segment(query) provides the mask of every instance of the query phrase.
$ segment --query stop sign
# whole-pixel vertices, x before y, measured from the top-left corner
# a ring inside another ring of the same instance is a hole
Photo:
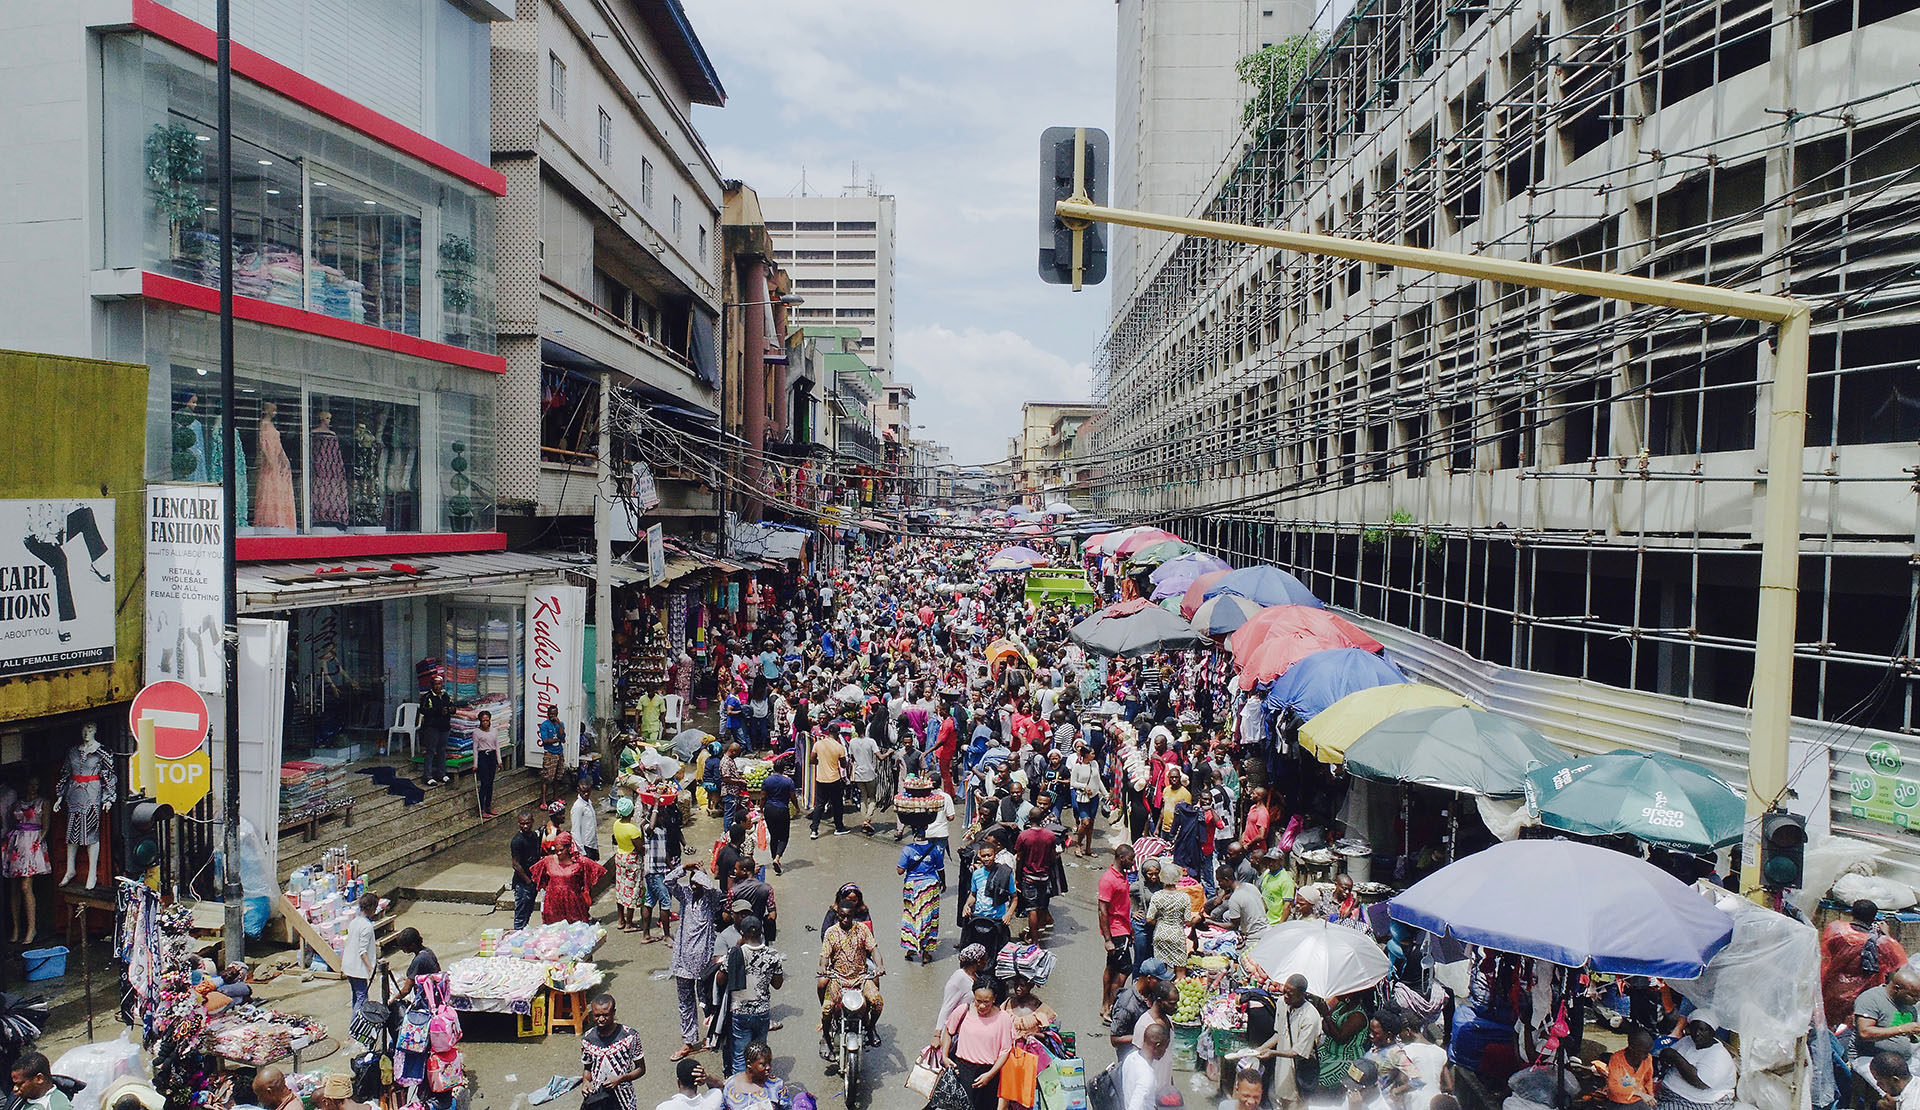
[[[200,748],[207,734],[210,722],[208,708],[201,694],[182,682],[167,680],[147,685],[133,699],[129,712],[130,726],[137,737],[142,718],[153,722],[155,757],[170,760],[185,758]]]

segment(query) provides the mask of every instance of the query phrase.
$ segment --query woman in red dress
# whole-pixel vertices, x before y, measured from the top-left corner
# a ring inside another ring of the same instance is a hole
[[[602,865],[576,852],[572,835],[563,833],[557,839],[554,853],[539,860],[530,871],[534,883],[544,894],[541,911],[542,923],[590,921],[592,889],[608,874]]]

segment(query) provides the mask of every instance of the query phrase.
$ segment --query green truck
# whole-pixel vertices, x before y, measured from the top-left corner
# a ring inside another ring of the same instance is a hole
[[[1025,598],[1038,604],[1060,603],[1097,605],[1097,596],[1081,571],[1071,569],[1037,568],[1026,572]]]

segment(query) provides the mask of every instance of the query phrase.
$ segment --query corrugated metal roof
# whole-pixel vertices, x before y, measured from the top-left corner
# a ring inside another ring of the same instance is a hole
[[[509,552],[426,556],[418,559],[369,559],[243,564],[236,569],[240,613],[263,612],[426,594],[450,593],[480,586],[555,580],[570,564],[548,556]]]

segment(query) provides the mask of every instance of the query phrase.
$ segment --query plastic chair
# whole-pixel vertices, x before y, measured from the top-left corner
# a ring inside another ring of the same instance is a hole
[[[678,731],[681,726],[684,706],[682,698],[676,694],[666,694],[664,700],[663,725],[671,732]]]
[[[385,747],[389,749],[394,735],[402,735],[407,739],[409,759],[415,754],[419,725],[419,715],[420,705],[416,702],[406,702],[397,706],[394,721],[387,732]]]

